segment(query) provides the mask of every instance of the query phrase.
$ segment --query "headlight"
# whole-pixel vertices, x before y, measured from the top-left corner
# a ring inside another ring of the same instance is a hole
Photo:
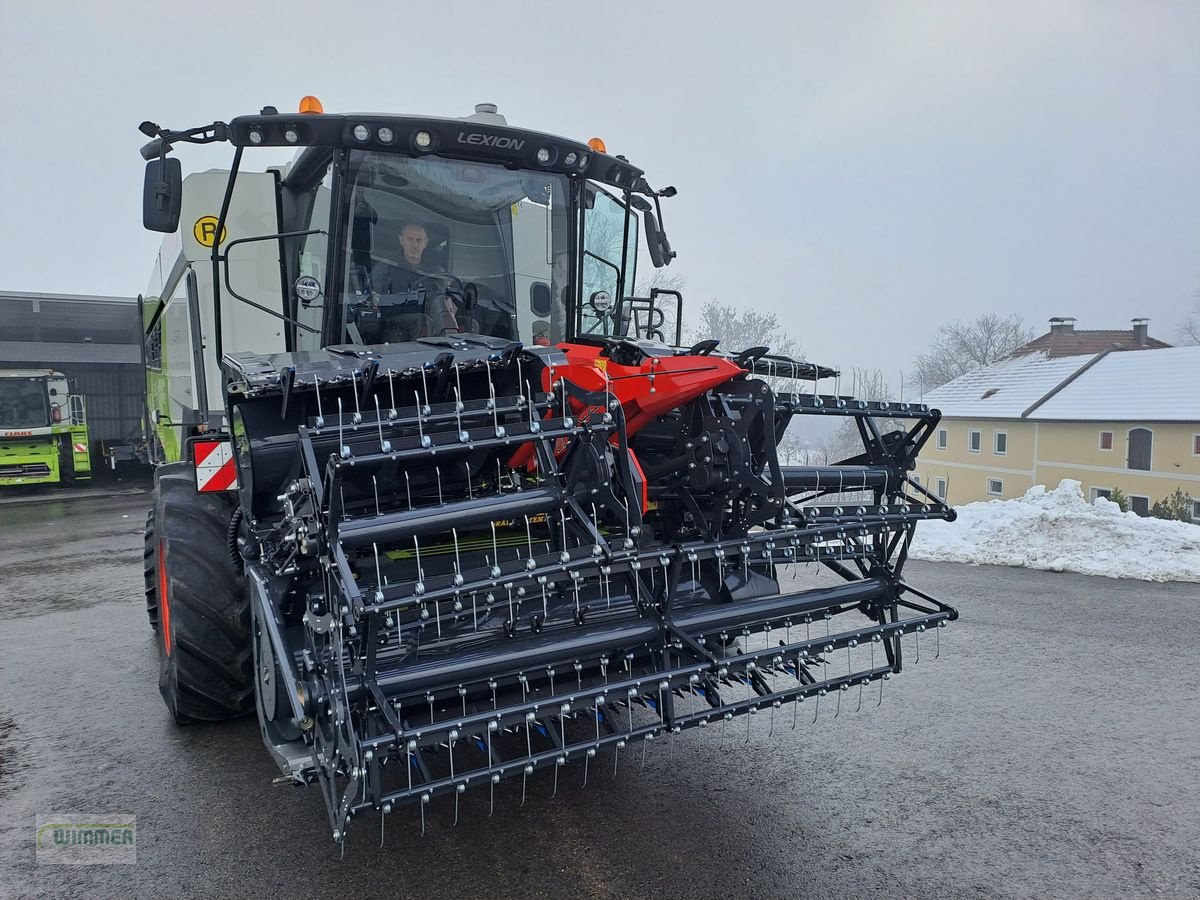
[[[355,139],[360,142],[366,142],[370,136],[370,132],[366,125],[360,124],[354,126],[352,133]]]

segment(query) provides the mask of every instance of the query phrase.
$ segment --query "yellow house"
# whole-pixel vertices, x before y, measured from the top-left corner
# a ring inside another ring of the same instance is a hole
[[[1107,350],[1091,355],[1049,357],[1043,354],[1016,356],[963,376],[925,395],[924,402],[942,411],[943,418],[918,460],[917,472],[923,484],[952,504],[1019,496],[1036,483],[1054,487],[1065,477],[1081,481],[1086,497],[1106,496],[1117,487],[1130,498],[1132,510],[1145,515],[1153,504],[1179,488],[1193,497],[1193,519],[1200,522],[1200,346],[1125,352]]]

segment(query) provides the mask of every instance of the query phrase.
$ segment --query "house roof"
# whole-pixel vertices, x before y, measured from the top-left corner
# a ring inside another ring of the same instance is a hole
[[[1043,354],[1034,354],[1006,359],[962,376],[924,395],[923,402],[942,411],[943,416],[962,418],[1021,418],[1023,413],[1074,374],[1093,357],[1089,356],[1050,358]]]
[[[1152,353],[1108,353],[1079,377],[1040,404],[1028,417],[1033,420],[1120,421],[1165,421],[1200,422],[1200,346],[1159,349]]]
[[[1145,343],[1139,343],[1132,329],[1124,332],[1120,329],[1080,330],[1071,329],[1051,330],[1014,350],[1012,356],[1030,353],[1043,353],[1047,356],[1073,356],[1090,355],[1109,350],[1154,350],[1172,346],[1156,337],[1146,336]]]
[[[1106,351],[1091,355],[1052,357],[1042,353],[1012,357],[963,376],[924,395],[923,401],[949,418],[1023,419],[1042,421],[1166,421],[1200,422],[1200,346],[1156,349],[1153,353],[1126,353]]]

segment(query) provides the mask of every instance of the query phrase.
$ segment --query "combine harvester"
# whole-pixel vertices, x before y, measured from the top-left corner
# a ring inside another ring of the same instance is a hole
[[[69,483],[91,479],[91,469],[88,429],[82,395],[70,393],[68,378],[64,374],[49,369],[0,369],[0,486]]]
[[[353,821],[415,802],[423,831],[427,803],[460,795],[514,777],[558,786],[568,766],[580,783],[695,726],[733,735],[740,715],[770,734],[796,725],[800,707],[839,710],[902,669],[905,642],[919,655],[921,635],[958,615],[901,578],[916,522],[954,514],[909,476],[940,415],[921,404],[865,402],[818,389],[837,372],[757,348],[679,347],[682,298],[669,290],[631,297],[639,249],[658,267],[675,256],[663,231],[661,203],[674,189],[653,190],[642,171],[595,139],[586,144],[510,126],[488,105],[466,118],[325,114],[312,97],[294,115],[273,109],[181,132],[147,123],[145,227],[168,234],[143,306],[151,410],[162,458],[146,535],[146,606],[161,639],[160,690],[177,723],[222,720],[257,711],[265,743],[287,777],[321,787],[337,842]],[[829,466],[780,466],[775,447],[796,415],[853,417],[864,445],[860,455]],[[235,146],[232,169],[183,177],[172,145],[219,141]],[[240,170],[244,150],[259,147],[297,149],[291,164],[255,173]],[[795,571],[826,566],[845,582],[805,588]]]

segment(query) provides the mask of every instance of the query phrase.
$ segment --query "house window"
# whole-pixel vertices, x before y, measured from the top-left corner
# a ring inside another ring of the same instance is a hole
[[[1128,439],[1127,468],[1138,470],[1151,470],[1153,433],[1147,428],[1135,428],[1128,431]]]
[[[970,453],[981,453],[981,431],[978,429],[970,429],[968,433],[968,448]]]
[[[1007,454],[1007,431],[994,431],[994,454],[1002,456]]]
[[[1150,513],[1150,503],[1149,498],[1144,496],[1130,495],[1130,507],[1131,511],[1142,517],[1147,517]]]
[[[1101,431],[1099,434],[1099,450],[1104,451],[1111,451],[1113,448],[1113,432],[1109,431]]]
[[[1090,490],[1090,499],[1093,504],[1098,497],[1103,497],[1107,499],[1111,498],[1112,489],[1106,488],[1092,487]]]
[[[1194,522],[1200,523],[1200,498],[1193,501],[1192,518]]]
[[[941,450],[946,450],[948,446],[948,432],[945,428],[937,430],[936,449]],[[1198,442],[1200,442],[1200,434],[1197,437]],[[1200,443],[1198,443],[1198,447],[1200,447]]]
[[[1193,441],[1193,445],[1192,454],[1195,456],[1200,456],[1200,434],[1195,434],[1192,439]]]
[[[943,477],[936,478],[936,495],[940,500],[945,500],[947,496],[947,479]],[[1197,501],[1198,518],[1200,516],[1200,501]]]
[[[987,494],[994,496],[1002,496],[1003,492],[1003,480],[995,478],[987,478]]]
[[[914,483],[918,485],[922,483],[920,474],[913,473],[911,477]]]

